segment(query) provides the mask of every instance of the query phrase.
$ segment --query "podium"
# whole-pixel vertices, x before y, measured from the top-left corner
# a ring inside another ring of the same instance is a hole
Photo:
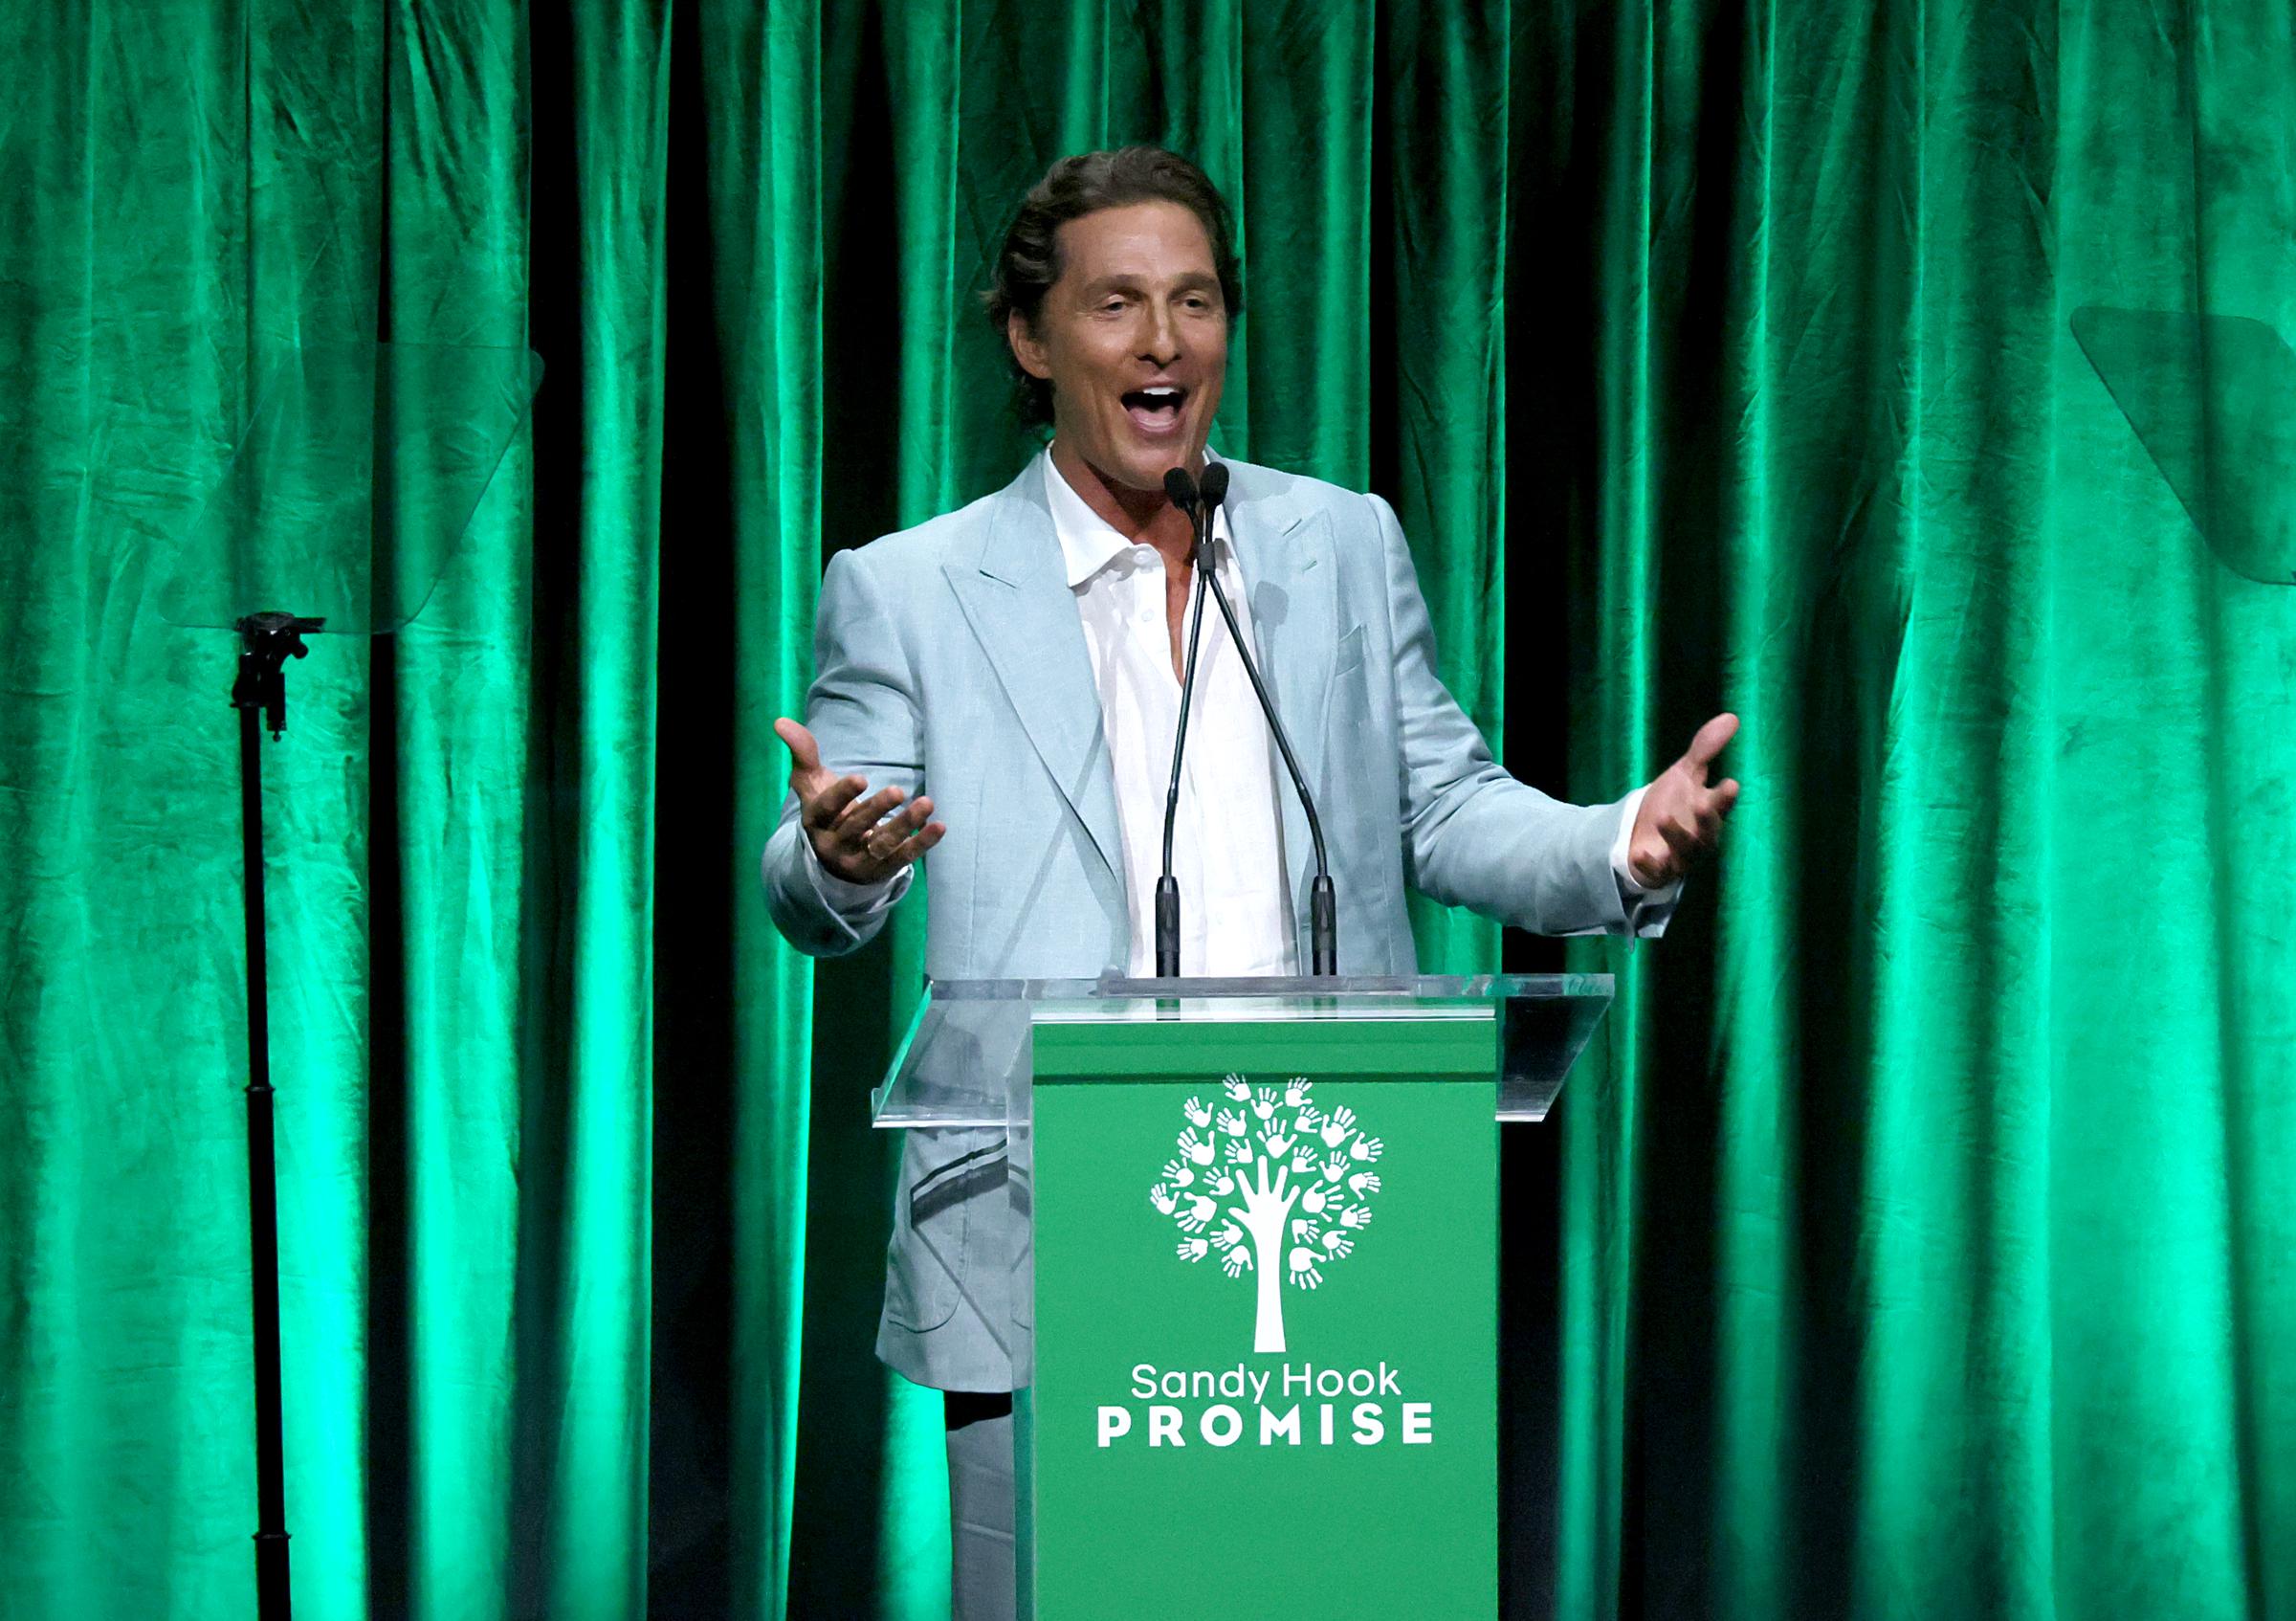
[[[889,1129],[999,1128],[1005,1136],[1014,1260],[1009,1336],[1015,1392],[1019,1614],[1044,1621],[1176,1613],[1316,1621],[1498,1613],[1498,1125],[1541,1120],[1612,999],[1608,975],[1452,978],[940,982],[931,987],[872,1110]]]

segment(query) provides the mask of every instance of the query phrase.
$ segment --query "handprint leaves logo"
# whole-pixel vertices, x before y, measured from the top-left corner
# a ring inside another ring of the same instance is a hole
[[[1168,1160],[1149,1194],[1153,1210],[1175,1225],[1176,1255],[1191,1264],[1217,1253],[1221,1271],[1230,1279],[1250,1276],[1257,1294],[1254,1352],[1282,1354],[1287,1350],[1283,1312],[1284,1287],[1315,1290],[1331,1268],[1352,1255],[1372,1217],[1370,1201],[1381,1188],[1381,1176],[1361,1168],[1383,1155],[1384,1144],[1359,1129],[1353,1109],[1317,1104],[1304,1077],[1279,1086],[1257,1086],[1232,1074],[1222,1082],[1218,1119],[1199,1093],[1183,1104],[1178,1160]],[[1191,1167],[1214,1167],[1216,1146],[1218,1165],[1200,1182]]]

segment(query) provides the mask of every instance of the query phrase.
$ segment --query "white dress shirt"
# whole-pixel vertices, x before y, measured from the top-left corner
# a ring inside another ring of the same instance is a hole
[[[1232,977],[1296,974],[1299,966],[1286,876],[1278,794],[1291,792],[1263,715],[1218,606],[1205,600],[1173,845],[1173,870],[1181,895],[1181,968],[1188,976]],[[1094,679],[1115,786],[1130,920],[1130,974],[1154,974],[1155,895],[1162,868],[1162,829],[1181,688],[1171,656],[1164,563],[1153,546],[1129,541],[1097,515],[1059,471],[1047,449],[1043,468],[1050,514],[1077,607]],[[1633,881],[1627,863],[1630,835],[1643,789],[1627,797],[1610,860],[1634,933],[1657,934],[1680,884],[1650,892]],[[853,883],[829,874],[815,859],[808,864],[824,901],[856,926],[904,895],[915,868],[875,882]],[[1253,653],[1250,615],[1223,509],[1217,510],[1210,552],[1215,572]],[[1645,924],[1645,910],[1662,916]]]

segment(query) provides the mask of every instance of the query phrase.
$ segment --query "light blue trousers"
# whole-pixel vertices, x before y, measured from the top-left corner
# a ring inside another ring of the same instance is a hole
[[[951,1500],[953,1621],[1013,1621],[1016,1611],[1014,1433],[1011,1395],[998,1393],[943,1392]]]

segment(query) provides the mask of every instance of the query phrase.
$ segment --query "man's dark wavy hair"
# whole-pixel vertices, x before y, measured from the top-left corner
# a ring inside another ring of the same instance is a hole
[[[1186,157],[1159,147],[1137,145],[1074,155],[1058,160],[1025,198],[1002,244],[992,285],[982,297],[988,319],[1003,341],[1010,315],[1018,313],[1033,329],[1047,293],[1064,271],[1057,233],[1063,224],[1102,210],[1153,201],[1172,202],[1191,210],[1202,223],[1210,244],[1231,334],[1244,309],[1242,272],[1235,250],[1232,210],[1205,173]],[[1025,373],[1013,358],[1019,414],[1031,426],[1053,422],[1051,384]]]

